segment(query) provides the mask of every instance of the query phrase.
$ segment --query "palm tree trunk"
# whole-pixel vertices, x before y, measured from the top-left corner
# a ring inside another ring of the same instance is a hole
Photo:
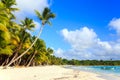
[[[3,66],[9,62],[9,56],[2,64],[1,66]]]
[[[21,61],[21,57],[18,61],[18,65],[20,65]]]
[[[33,55],[27,65],[27,67],[30,65],[37,52],[36,50]]]
[[[21,49],[22,47],[22,43],[20,43],[20,45],[16,51],[15,51],[14,55],[11,60],[8,64],[12,62],[18,55],[18,53]]]
[[[21,58],[19,59],[18,60],[14,62],[14,66],[20,66]]]
[[[5,68],[9,67],[12,63],[16,61],[28,52],[36,42],[37,40],[40,36],[44,27],[44,26],[43,24],[40,28],[40,30],[37,37],[36,37],[34,41],[28,49],[24,52],[11,62],[7,65],[3,68]]]
[[[30,54],[26,61],[24,65],[27,65],[32,56],[32,54]]]

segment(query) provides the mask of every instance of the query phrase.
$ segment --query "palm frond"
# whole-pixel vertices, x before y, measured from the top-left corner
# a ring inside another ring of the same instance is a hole
[[[19,39],[18,35],[13,35],[11,36],[12,40],[15,40],[18,44],[20,41],[20,37]]]
[[[45,22],[50,25],[51,27],[52,25],[53,24],[49,21]]]
[[[0,24],[0,30],[5,32],[8,31],[8,30],[5,25],[4,26],[1,22]]]
[[[22,20],[20,26],[24,28],[26,31],[26,29],[31,30],[33,30],[31,29],[35,27],[35,25],[32,19],[28,18],[24,18],[26,19],[23,21]]]
[[[0,54],[12,55],[13,51],[10,47],[11,46],[9,46],[5,47],[4,49],[2,48],[0,48]]]
[[[16,8],[10,8],[11,11],[18,11],[20,9]]]
[[[49,12],[50,14],[50,9],[47,7],[46,7],[43,12],[42,15],[44,19],[48,14]]]
[[[3,21],[8,22],[9,21],[8,17],[10,17],[8,15],[4,13],[0,13],[0,21]]]
[[[7,32],[3,32],[1,35],[1,37],[3,37],[5,41],[10,41],[11,37],[9,32],[5,31]]]
[[[43,20],[43,18],[39,11],[35,10],[35,12],[37,16],[40,20]]]
[[[55,18],[55,14],[51,13],[47,14],[49,15],[46,15],[45,19],[48,20],[51,18]]]
[[[16,1],[14,0],[1,0],[2,3],[8,8],[13,7],[11,6],[16,5]]]

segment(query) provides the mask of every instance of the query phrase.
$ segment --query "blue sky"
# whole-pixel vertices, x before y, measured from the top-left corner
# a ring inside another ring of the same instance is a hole
[[[116,0],[109,0],[109,3],[108,0],[101,0],[103,1],[99,0],[100,1],[92,0],[93,1],[89,0],[81,0],[77,1],[79,0],[73,1],[74,0],[69,0],[69,2],[64,0],[53,0],[53,3],[51,7],[50,7],[55,14],[56,12],[56,19],[53,20],[53,27],[54,33],[53,31],[49,32],[54,34],[51,35],[55,35],[55,39],[59,39],[54,42],[60,43],[61,42],[60,38],[62,38],[58,35],[60,34],[55,34],[56,32],[54,31],[58,31],[58,32],[64,28],[68,28],[70,30],[75,30],[80,28],[81,27],[86,26],[90,28],[93,28],[97,34],[100,38],[100,39],[105,40],[110,40],[110,35],[109,37],[110,32],[113,33],[114,33],[114,31],[110,31],[109,28],[108,24],[110,20],[114,18],[118,18],[120,17],[120,13],[119,9],[120,7],[119,2],[118,0],[114,1]],[[59,48],[59,45],[56,45],[57,48]],[[51,37],[50,35],[49,37]],[[112,39],[114,39],[113,37]],[[60,42],[58,42],[59,40]],[[44,39],[44,36],[43,37]]]
[[[52,20],[51,21],[53,26],[49,27],[50,26],[46,25],[40,38],[44,39],[46,43],[47,47],[50,47],[54,49],[55,53],[56,56],[69,59],[112,59],[119,59],[120,55],[120,9],[119,11],[120,5],[119,6],[120,1],[118,0],[68,0],[70,1],[66,0],[39,0],[35,2],[33,1],[35,0],[29,0],[29,3],[27,3],[28,0],[23,1],[19,0],[17,0],[18,4],[18,7],[22,10],[19,12],[15,14],[18,16],[17,20],[22,19],[27,16],[28,17],[33,18],[36,24],[37,24],[37,28],[35,30],[32,34],[36,35],[40,26],[40,22],[39,21],[36,17],[34,13],[34,9],[38,9],[41,13],[45,7],[50,7],[51,10],[56,14],[56,18]]]

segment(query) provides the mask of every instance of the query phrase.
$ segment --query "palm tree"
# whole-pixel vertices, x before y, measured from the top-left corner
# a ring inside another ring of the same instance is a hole
[[[11,28],[12,29],[16,23],[11,20],[15,19],[15,17],[13,13],[14,11],[18,11],[19,9],[12,6],[16,5],[16,0],[1,0],[0,3],[1,1],[0,6],[2,6],[2,8],[0,8],[0,16],[1,20],[2,18],[5,20],[2,20],[7,28],[10,29]]]
[[[27,45],[26,40],[28,40],[29,37],[30,39],[30,34],[26,32],[26,30],[30,30],[35,27],[35,25],[32,19],[26,18],[24,19],[26,20],[21,21],[20,27],[21,26],[22,27],[19,33],[20,42],[15,51],[14,50],[14,55],[12,55],[12,59],[11,60],[8,64],[12,62],[16,57],[17,59],[18,53],[22,48],[23,44],[26,45],[26,43]],[[16,36],[15,35],[15,37],[16,37]]]
[[[25,20],[20,22],[23,23],[19,25],[24,29],[22,30],[30,30],[35,27],[35,25],[32,19],[26,18],[25,19]]]
[[[54,51],[53,49],[49,48],[47,48],[46,53],[47,58],[48,56],[48,60],[46,64],[51,64],[52,58]]]
[[[10,27],[12,25],[9,25],[13,22],[10,20],[15,19],[15,17],[12,12],[18,10],[18,8],[14,8],[13,5],[16,5],[16,1],[14,0],[0,0],[0,23],[4,24],[6,27]]]
[[[12,16],[10,15],[13,15],[12,12],[17,10],[19,9],[15,8],[11,7],[14,5],[16,5],[16,4],[15,0],[1,0],[0,3],[0,29],[1,27],[0,31],[2,31],[1,35],[2,34],[4,34],[4,40],[5,38],[9,37],[10,38],[5,40],[11,40],[12,38],[11,34],[12,35],[11,31],[12,32],[10,28],[15,27],[12,25],[10,25],[15,23],[11,22]],[[10,41],[6,41],[9,42],[10,45]],[[4,31],[3,32],[3,30],[4,30]],[[6,34],[6,37],[5,36]],[[1,37],[1,39],[2,39],[2,38]]]
[[[2,0],[0,1],[4,4],[4,8],[6,11],[8,15],[9,13],[9,18],[11,19],[15,19],[15,17],[12,12],[15,11],[20,10],[17,8],[13,8],[13,5],[16,5],[16,0]]]
[[[37,16],[42,22],[42,27],[41,25],[40,30],[37,37],[36,38],[29,48],[19,56],[7,65],[4,67],[6,68],[12,64],[12,63],[16,61],[28,52],[36,42],[42,32],[43,29],[45,24],[51,24],[49,20],[49,19],[54,18],[55,18],[55,14],[53,14],[49,8],[45,8],[42,14],[43,15],[39,14],[41,13],[36,10],[35,11],[35,12]]]
[[[30,57],[27,61],[26,67],[27,65],[27,67],[32,63],[33,59],[36,59],[37,61],[41,61],[39,60],[37,60],[36,57],[38,55],[39,55],[39,59],[41,58],[41,57],[45,59],[46,57],[41,55],[41,53],[44,55],[46,55],[46,45],[44,41],[40,39],[38,39],[35,44],[34,46],[33,44],[32,50],[32,54],[31,52]],[[31,38],[34,40],[36,37]]]
[[[15,0],[0,0],[0,54],[2,54],[6,56],[9,56],[6,58],[10,58],[8,57],[11,56],[13,53],[13,45],[11,45],[11,40],[12,38],[10,29],[11,25],[10,26],[12,17],[13,16],[12,11],[18,10],[16,9],[18,8],[14,8],[11,6],[15,5]],[[6,59],[7,63],[8,61],[8,59]],[[5,62],[4,60],[3,63]]]

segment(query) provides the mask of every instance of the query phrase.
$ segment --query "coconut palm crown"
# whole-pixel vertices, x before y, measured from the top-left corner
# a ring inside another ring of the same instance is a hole
[[[40,12],[36,10],[35,11],[35,12],[39,19],[40,20],[42,21],[42,25],[45,25],[47,22],[50,26],[51,25],[51,21],[50,23],[49,19],[54,18],[55,18],[55,14],[51,12],[51,10],[50,9],[46,7],[41,15]]]

